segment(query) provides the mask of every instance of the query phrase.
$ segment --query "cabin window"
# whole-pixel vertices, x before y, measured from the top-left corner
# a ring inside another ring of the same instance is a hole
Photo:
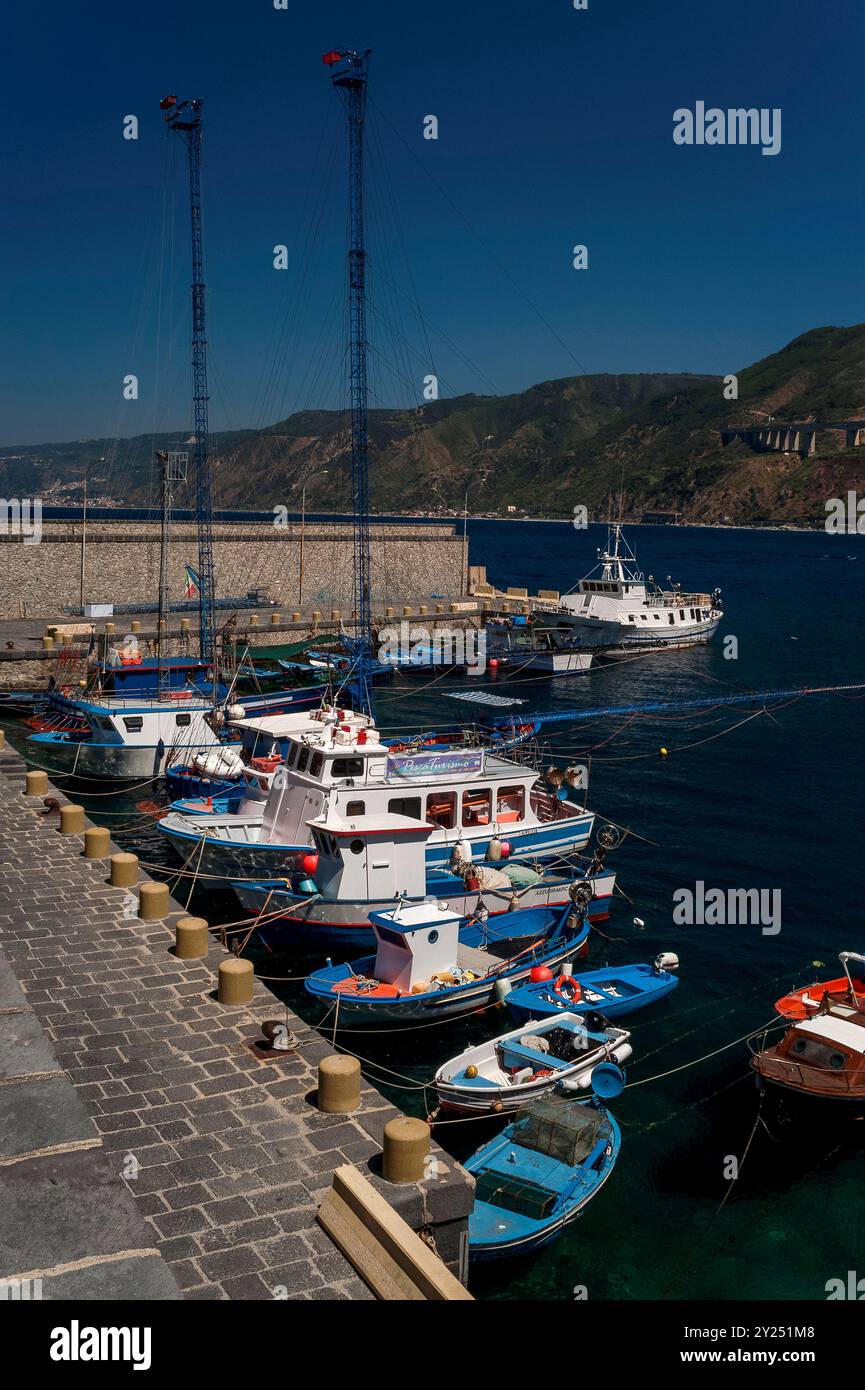
[[[363,852],[364,848],[364,841],[360,839],[353,839],[350,844],[350,849],[353,854],[357,855]]]
[[[675,616],[673,612],[670,612],[668,616],[668,620],[671,625],[675,623]]]
[[[377,936],[385,941],[403,948],[404,950],[406,945],[404,936],[400,933],[380,925],[376,925],[376,932]]]
[[[421,797],[402,797],[388,799],[388,813],[398,814],[412,819],[421,820]]]
[[[652,615],[655,621],[660,621],[660,616],[657,612]]]
[[[678,611],[680,621],[685,621],[685,616],[684,609],[680,608]]]
[[[336,779],[363,776],[363,758],[334,758],[330,769],[332,777]]]
[[[142,730],[143,726],[143,718],[140,716],[123,717],[123,722],[127,731],[132,732],[138,732]]]
[[[490,789],[473,789],[463,793],[462,804],[462,825],[466,827],[489,824],[492,816],[492,794]]]
[[[292,742],[290,742],[287,746],[285,754],[285,764],[287,768],[293,767],[297,752],[297,745]]]
[[[801,1059],[816,1066],[832,1069],[838,1071],[843,1070],[847,1064],[847,1059],[845,1055],[817,1040],[800,1036],[795,1041],[790,1049],[790,1055]]]
[[[308,747],[304,746],[300,748],[297,763],[297,772],[302,773],[306,770],[310,756],[310,751]]]
[[[350,801],[346,804],[345,813],[347,817],[355,817],[365,815],[365,801],[356,800]]]
[[[629,614],[628,617],[629,622],[635,622],[635,615],[633,614]]]
[[[191,715],[188,713],[183,713],[176,716],[176,723],[177,727],[189,727],[191,724]]]
[[[498,788],[496,803],[496,820],[500,823],[512,823],[522,820],[524,816],[525,790],[522,785],[504,787]]]
[[[98,717],[96,722],[100,728],[106,731],[113,732],[114,730],[114,725],[110,719],[102,717]]]
[[[456,794],[452,792],[438,793],[428,795],[426,805],[426,818],[429,823],[445,829],[451,829],[455,827],[456,817]]]

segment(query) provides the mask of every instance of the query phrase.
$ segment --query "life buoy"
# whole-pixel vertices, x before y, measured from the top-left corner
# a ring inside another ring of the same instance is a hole
[[[553,986],[554,991],[562,995],[569,995],[571,1002],[578,1002],[582,1000],[583,994],[582,989],[578,981],[571,975],[560,974],[556,979]]]

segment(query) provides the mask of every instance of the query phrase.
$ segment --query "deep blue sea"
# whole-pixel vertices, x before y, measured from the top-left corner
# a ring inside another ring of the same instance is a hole
[[[590,965],[648,959],[662,949],[679,953],[680,986],[666,1001],[629,1019],[634,1047],[627,1088],[614,1107],[624,1137],[617,1169],[596,1200],[554,1246],[533,1260],[477,1271],[471,1286],[480,1297],[573,1300],[582,1285],[589,1299],[825,1299],[825,1282],[854,1270],[865,1277],[865,1236],[860,1205],[865,1166],[865,1124],[821,1109],[801,1114],[767,1096],[760,1109],[743,1036],[771,1020],[773,1001],[790,987],[826,974],[841,949],[865,950],[861,792],[864,699],[862,692],[785,700],[755,718],[751,706],[661,717],[605,718],[556,731],[551,750],[568,759],[591,759],[590,807],[634,832],[613,856],[621,887],[611,920],[592,939]],[[865,542],[859,537],[674,527],[638,527],[628,532],[644,572],[680,580],[685,588],[722,589],[725,617],[710,647],[601,663],[585,676],[495,682],[495,690],[525,699],[527,709],[571,709],[787,687],[840,685],[865,680]],[[566,589],[591,568],[604,529],[574,530],[569,524],[479,521],[470,524],[470,556],[497,584]],[[425,1114],[422,1090],[438,1064],[487,1030],[502,1032],[507,1022],[495,1010],[479,1021],[347,1042],[368,1061],[367,1073],[399,1106]],[[779,889],[782,929],[773,937],[756,926],[681,927],[673,923],[673,893],[701,881],[708,887]],[[442,724],[460,709],[417,677],[376,694],[381,725]],[[490,1133],[485,1122],[442,1127],[437,1137],[458,1156],[466,1155]],[[309,962],[268,956],[267,974],[297,975]],[[153,832],[123,831],[146,858],[153,857]],[[211,921],[225,920],[235,908],[211,898],[202,904]],[[114,827],[136,813],[121,802],[104,818]],[[724,659],[725,636],[737,637],[737,659]],[[732,1157],[742,1165],[735,1184],[726,1180]],[[303,994],[290,985],[286,995],[304,1012]],[[106,812],[105,798],[92,804],[97,819]]]

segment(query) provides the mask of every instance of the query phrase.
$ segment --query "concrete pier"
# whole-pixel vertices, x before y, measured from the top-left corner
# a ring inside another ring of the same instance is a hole
[[[250,1005],[223,1006],[215,998],[217,967],[226,954],[214,939],[206,957],[180,960],[174,953],[175,924],[188,910],[173,900],[163,921],[141,921],[135,891],[109,886],[107,862],[83,858],[83,835],[59,834],[59,817],[38,798],[24,798],[24,762],[10,752],[0,755],[0,1131],[0,1279],[40,1279],[45,1298],[361,1299],[373,1296],[315,1219],[336,1168],[354,1164],[414,1229],[424,1232],[453,1273],[465,1271],[465,1230],[474,1184],[457,1164],[434,1145],[428,1180],[388,1185],[379,1174],[383,1126],[400,1114],[364,1082],[359,1110],[349,1115],[320,1113],[313,1105],[318,1063],[333,1050],[298,1017],[285,1011],[259,979]],[[264,1019],[284,1019],[295,1040],[290,1051],[263,1055],[256,1048]]]

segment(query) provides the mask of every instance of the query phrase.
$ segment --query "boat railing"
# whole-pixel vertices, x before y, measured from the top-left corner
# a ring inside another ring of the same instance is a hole
[[[645,602],[646,606],[653,607],[687,606],[702,607],[713,607],[711,595],[704,593],[687,593],[679,591],[663,591],[647,595]]]
[[[859,1066],[831,1071],[822,1067],[803,1065],[788,1058],[777,1056],[762,1059],[768,1075],[775,1069],[776,1079],[781,1079],[780,1072],[789,1085],[795,1076],[795,1083],[804,1090],[812,1092],[820,1090],[824,1091],[841,1092],[861,1091],[861,1070]],[[850,1078],[859,1078],[858,1084]]]

